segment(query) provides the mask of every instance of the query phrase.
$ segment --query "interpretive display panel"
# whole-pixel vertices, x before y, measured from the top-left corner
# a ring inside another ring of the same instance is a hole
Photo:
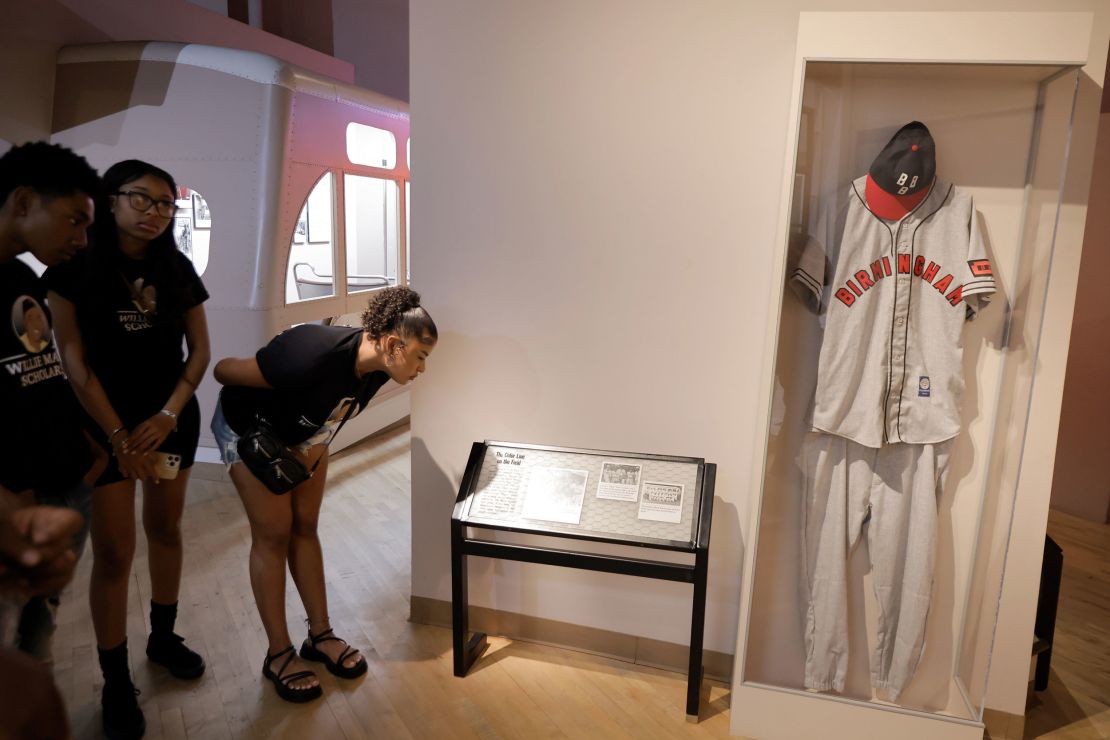
[[[695,540],[704,463],[703,459],[657,456],[633,457],[626,454],[487,442],[478,475],[467,492],[460,519],[469,524],[481,524],[524,531],[557,532],[606,541],[645,541],[672,546],[691,547]]]
[[[462,678],[488,645],[484,632],[469,633],[467,558],[473,556],[565,567],[692,584],[690,647],[686,704],[687,719],[696,720],[699,714],[709,545],[716,466],[696,458],[565,448],[489,441],[473,444],[457,497],[451,524],[452,605],[454,674]],[[577,550],[560,541],[562,548],[490,540],[485,530],[502,530],[539,536],[546,540],[584,540],[690,554],[692,563]]]

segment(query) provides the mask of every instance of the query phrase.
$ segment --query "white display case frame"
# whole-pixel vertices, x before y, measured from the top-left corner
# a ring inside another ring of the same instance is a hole
[[[796,223],[800,205],[794,199],[796,158],[802,134],[802,109],[807,67],[813,63],[888,63],[962,65],[1024,65],[1044,68],[1048,78],[1053,67],[1074,73],[1087,59],[1092,17],[1086,13],[800,13],[788,136],[781,189],[774,276],[785,277],[792,224]],[[748,640],[752,626],[757,554],[759,547],[768,441],[765,433],[757,446],[752,487],[759,492],[747,517],[749,541],[745,563],[732,698],[732,732],[758,738],[837,737],[875,736],[981,738],[987,666],[968,666],[967,670],[984,684],[974,690],[973,700],[963,682],[957,681],[970,711],[963,717],[761,683],[747,672]],[[1026,408],[992,432],[1002,445],[1018,444],[1018,453],[1003,473],[993,475],[992,485],[1005,486],[1012,496],[1020,470],[1034,371],[1026,371],[1021,388]],[[764,354],[761,430],[768,430],[773,422],[773,399],[781,317],[778,309],[772,310]],[[971,591],[973,577],[993,583],[993,595],[983,598],[996,604],[1013,502],[998,517],[1007,521],[995,526],[991,574],[968,573],[964,589]],[[783,304],[785,280],[773,280],[771,306]],[[1031,313],[1033,337],[1039,340],[1044,307]],[[1035,345],[1024,352],[1035,367]],[[979,605],[996,618],[996,608]],[[986,639],[993,639],[993,618]],[[952,651],[959,663],[960,646]],[[983,547],[977,535],[974,547]],[[953,680],[960,667],[953,665]]]

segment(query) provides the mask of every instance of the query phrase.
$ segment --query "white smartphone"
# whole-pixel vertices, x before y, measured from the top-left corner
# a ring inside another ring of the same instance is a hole
[[[159,479],[167,480],[176,478],[179,471],[182,458],[179,454],[169,453],[154,451],[155,470]]]

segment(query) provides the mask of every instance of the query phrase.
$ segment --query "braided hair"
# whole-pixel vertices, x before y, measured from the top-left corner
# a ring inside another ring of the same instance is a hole
[[[435,324],[428,312],[420,304],[420,297],[417,292],[406,286],[393,286],[376,291],[370,298],[366,309],[362,315],[363,329],[374,339],[379,339],[392,331],[406,338],[414,338],[427,344],[434,344],[438,338],[438,332]]]

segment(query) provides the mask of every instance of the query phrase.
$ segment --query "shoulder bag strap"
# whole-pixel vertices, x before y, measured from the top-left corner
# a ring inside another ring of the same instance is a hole
[[[355,410],[359,405],[361,393],[369,386],[370,374],[369,372],[359,387],[353,400],[342,419],[332,432],[325,444],[325,450],[310,469],[310,474],[314,473],[323,456],[327,455],[329,446],[344,425],[350,418]]]

